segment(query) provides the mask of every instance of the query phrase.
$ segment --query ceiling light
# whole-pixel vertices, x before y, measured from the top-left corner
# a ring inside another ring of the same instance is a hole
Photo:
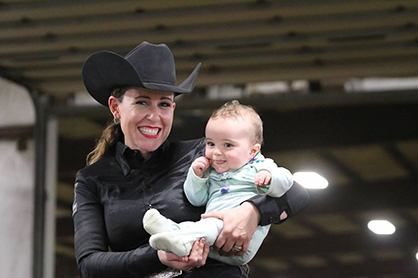
[[[396,230],[395,226],[393,224],[386,220],[373,220],[368,223],[368,228],[375,233],[381,235],[388,235],[393,234]]]
[[[416,258],[418,261],[418,251],[416,254]]]
[[[297,172],[293,174],[293,176],[294,180],[298,183],[306,188],[311,189],[325,189],[328,185],[328,181],[320,175],[315,172]]]

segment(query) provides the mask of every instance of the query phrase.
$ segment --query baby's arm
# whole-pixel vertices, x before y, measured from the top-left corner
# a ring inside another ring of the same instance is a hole
[[[189,169],[186,180],[184,184],[184,191],[187,198],[190,203],[195,206],[202,206],[206,204],[208,200],[209,196],[208,187],[206,185],[208,178],[205,174],[210,164],[208,159],[204,157],[199,157],[194,161]]]
[[[204,174],[208,168],[210,164],[210,162],[208,158],[204,157],[199,157],[194,162],[193,161],[192,168],[196,176],[203,178]]]
[[[257,187],[257,191],[261,194],[266,194],[273,197],[280,197],[290,189],[293,184],[293,177],[290,171],[283,167],[279,167],[270,159],[266,159],[265,162],[261,163],[257,165],[258,171],[255,177],[254,183]]]
[[[270,185],[271,180],[272,176],[270,172],[267,170],[262,169],[255,175],[255,179],[254,181],[256,186],[263,186]]]

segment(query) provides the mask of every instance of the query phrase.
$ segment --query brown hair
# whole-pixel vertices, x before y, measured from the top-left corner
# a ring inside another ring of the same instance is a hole
[[[113,119],[112,121],[109,121],[102,133],[101,136],[97,142],[95,148],[87,155],[86,160],[86,164],[90,165],[96,162],[102,157],[119,141],[124,142],[124,136],[121,129],[120,124],[115,123]],[[121,87],[123,88],[118,88],[113,91],[111,95],[115,97],[119,102],[123,102],[123,97],[125,93],[131,87]]]
[[[255,143],[262,145],[263,143],[263,125],[262,121],[260,117],[253,107],[246,105],[240,104],[238,100],[233,100],[226,103],[222,106],[213,112],[210,118],[212,119],[221,118],[231,118],[235,119],[240,118],[251,121],[253,126],[254,134],[254,139]]]

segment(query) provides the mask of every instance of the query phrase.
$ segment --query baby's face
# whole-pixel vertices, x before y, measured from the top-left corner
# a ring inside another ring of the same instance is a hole
[[[211,160],[211,166],[219,173],[223,173],[229,171],[234,171],[240,168],[250,161],[255,155],[258,150],[254,150],[254,143],[252,141],[254,130],[250,122],[240,118],[236,119],[225,119],[221,118],[213,119],[211,118],[208,122],[206,128],[206,157]]]

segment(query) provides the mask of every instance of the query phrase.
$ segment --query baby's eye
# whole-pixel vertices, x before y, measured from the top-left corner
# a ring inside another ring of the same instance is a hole
[[[227,148],[233,147],[234,146],[230,143],[226,143],[223,145]]]
[[[206,144],[211,147],[215,146],[214,145],[214,143],[212,142],[207,142]]]

